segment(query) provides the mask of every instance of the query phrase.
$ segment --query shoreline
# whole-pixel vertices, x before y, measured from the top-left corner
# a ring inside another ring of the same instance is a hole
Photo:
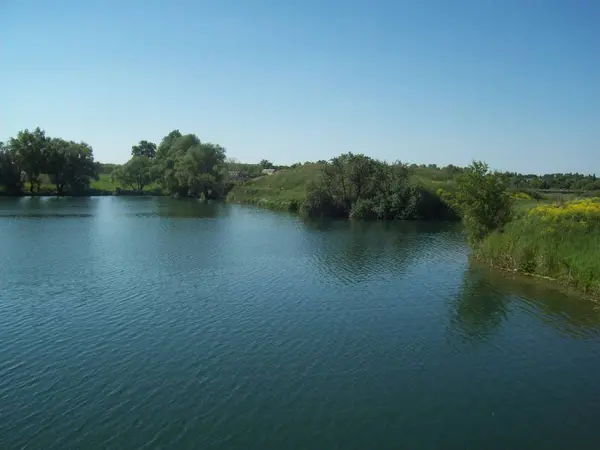
[[[547,287],[559,291],[563,294],[591,301],[599,305],[600,305],[600,296],[586,293],[576,288],[573,284],[562,281],[559,279],[534,273],[520,271],[517,269],[504,267],[492,264],[477,257],[472,252],[469,256],[470,261],[488,270],[497,272],[501,274],[510,274],[517,277],[543,283]]]

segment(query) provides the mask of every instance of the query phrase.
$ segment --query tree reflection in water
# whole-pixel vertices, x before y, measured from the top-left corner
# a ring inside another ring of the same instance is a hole
[[[452,336],[459,336],[462,340],[475,344],[488,341],[509,320],[511,315],[518,311],[535,318],[550,326],[562,334],[575,338],[596,337],[600,335],[600,304],[572,293],[562,291],[556,286],[549,285],[546,281],[517,276],[471,264],[463,276],[463,286],[459,296],[452,305],[450,332]]]

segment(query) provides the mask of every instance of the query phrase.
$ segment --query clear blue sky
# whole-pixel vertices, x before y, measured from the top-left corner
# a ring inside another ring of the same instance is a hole
[[[600,0],[462,0],[364,1],[360,0],[118,1],[100,0],[57,1],[0,0],[0,141],[25,128],[43,127],[49,135],[90,142],[100,162],[125,162],[133,144],[142,139],[158,142],[173,128],[225,146],[229,155],[248,162],[266,158],[278,163],[325,159],[346,151],[361,152],[378,158],[410,162],[467,165],[473,158],[487,160],[493,168],[529,172],[575,171],[600,174]]]

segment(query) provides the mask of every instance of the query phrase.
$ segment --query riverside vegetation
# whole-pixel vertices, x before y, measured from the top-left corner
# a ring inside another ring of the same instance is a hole
[[[475,258],[499,268],[551,278],[593,296],[600,296],[600,201],[594,191],[600,190],[600,180],[594,175],[569,174],[529,175],[493,172],[483,162],[475,162],[468,167],[405,164],[400,162],[386,163],[361,154],[346,153],[327,161],[300,163],[289,166],[276,166],[264,159],[260,164],[244,164],[226,157],[225,149],[218,145],[202,141],[194,134],[183,135],[176,129],[163,138],[159,145],[143,140],[131,148],[131,159],[122,165],[102,164],[95,161],[90,144],[48,137],[42,129],[23,130],[0,147],[0,191],[6,195],[71,195],[150,194],[225,200],[299,212],[309,218],[346,218],[364,220],[462,220]],[[273,175],[262,176],[262,169],[278,169]]]
[[[600,297],[600,214],[600,199],[595,197],[541,204],[529,209],[513,208],[520,196],[511,195],[507,188],[507,180],[502,174],[489,172],[487,165],[476,161],[458,180],[458,190],[455,196],[448,197],[461,214],[473,251],[474,257],[492,266],[517,272],[545,277],[574,288],[590,296]]]

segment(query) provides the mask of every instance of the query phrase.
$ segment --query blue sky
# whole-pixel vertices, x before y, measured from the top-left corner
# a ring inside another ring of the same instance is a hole
[[[90,142],[99,161],[124,162],[129,156],[131,145],[142,139],[158,142],[173,128],[225,146],[229,156],[252,162],[267,158],[279,164],[330,158],[347,150],[389,160],[464,165],[475,159],[487,160],[493,168],[526,172],[575,171],[600,174],[600,2],[593,0],[450,0],[378,1],[306,0],[301,2],[277,0],[153,1],[54,1],[1,0],[0,140],[5,140],[21,129],[41,126],[49,135]]]

